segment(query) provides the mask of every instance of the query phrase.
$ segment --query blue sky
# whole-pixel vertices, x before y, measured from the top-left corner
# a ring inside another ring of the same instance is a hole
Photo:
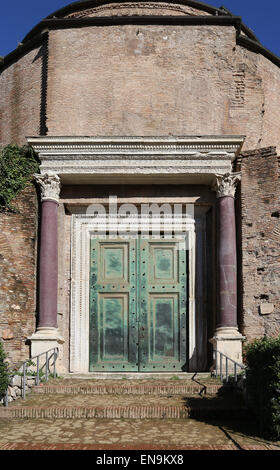
[[[68,0],[11,0],[10,2],[2,0],[0,11],[0,55],[5,56],[17,47],[17,43],[21,41],[28,32],[39,22],[44,18],[56,10],[72,2]],[[280,56],[280,30],[279,26],[280,10],[280,0],[210,0],[203,2],[216,7],[223,5],[237,15],[242,16],[243,21],[255,34],[266,48],[270,49],[275,54]]]

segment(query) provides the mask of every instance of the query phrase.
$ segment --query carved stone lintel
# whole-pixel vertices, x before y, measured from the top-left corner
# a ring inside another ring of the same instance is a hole
[[[216,176],[216,180],[212,188],[214,190],[217,192],[217,197],[220,198],[226,196],[230,196],[234,198],[235,197],[236,187],[238,183],[241,179],[241,173],[227,173],[223,175],[214,175]]]
[[[59,177],[56,173],[50,172],[46,173],[40,174],[35,174],[34,177],[36,181],[39,185],[41,189],[41,195],[42,201],[47,200],[52,200],[58,203],[59,202],[60,186],[60,179]]]

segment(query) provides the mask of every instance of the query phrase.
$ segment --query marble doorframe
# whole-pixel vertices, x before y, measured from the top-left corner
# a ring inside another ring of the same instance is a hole
[[[70,372],[89,373],[89,296],[90,250],[90,240],[92,235],[96,233],[96,217],[85,214],[72,214],[71,241],[71,286],[70,343]],[[188,320],[189,328],[189,338],[188,355],[190,359],[189,366],[190,370],[195,370],[195,359],[196,337],[195,324],[196,324],[195,313],[195,220],[190,218],[184,224],[184,231],[188,236],[188,247],[186,247],[189,254],[189,283],[188,287],[189,295],[188,306],[189,316]],[[109,230],[113,228],[109,221],[106,226]],[[174,227],[174,223],[170,223],[170,230]],[[158,227],[153,222],[153,228]],[[121,225],[119,225],[119,231],[121,234]],[[139,227],[142,222],[138,219]],[[168,227],[165,223],[165,228]]]

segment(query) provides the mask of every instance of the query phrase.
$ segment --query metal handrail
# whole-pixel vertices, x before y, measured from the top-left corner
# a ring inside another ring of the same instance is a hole
[[[45,375],[45,380],[48,381],[49,377],[49,372],[50,362],[53,357],[53,375],[55,379],[57,375],[56,368],[56,361],[58,357],[59,353],[59,347],[54,347],[54,348],[34,356],[27,360],[23,362],[16,372],[14,374],[10,375],[10,379],[17,375],[20,371],[22,368],[22,389],[21,396],[24,400],[26,396],[26,389],[25,391],[28,363],[36,359],[36,375],[32,376],[35,378],[35,384],[38,385],[40,384],[40,371],[45,367],[46,370]],[[4,406],[8,408],[8,388],[7,388],[4,399]],[[45,355],[46,359],[45,365],[41,367],[39,366],[40,362],[39,358]],[[50,356],[49,353],[53,353]]]
[[[227,384],[229,381],[230,376],[229,372],[228,363],[229,361],[234,364],[234,382],[237,383],[238,381],[238,377],[237,370],[238,368],[244,371],[245,372],[244,377],[245,379],[246,377],[246,366],[243,364],[241,364],[229,357],[223,353],[217,350],[214,350],[215,371],[214,373],[217,378],[219,375],[222,382],[225,380]],[[225,358],[225,369],[224,371],[223,364],[223,358]],[[219,364],[219,371],[218,369],[218,362]],[[219,356],[219,363],[218,360],[218,354]],[[225,374],[222,373],[225,372]]]

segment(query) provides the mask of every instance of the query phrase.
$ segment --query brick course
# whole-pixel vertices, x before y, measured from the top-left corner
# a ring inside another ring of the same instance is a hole
[[[46,41],[21,57],[0,74],[0,144],[13,142],[24,144],[26,135],[50,134],[56,135],[170,135],[245,134],[246,138],[244,150],[272,145],[279,147],[280,123],[278,117],[280,102],[280,69],[263,56],[236,45],[236,28],[229,26],[182,26],[122,25],[49,31],[49,47]],[[254,112],[254,119],[248,118]]]
[[[275,147],[266,148],[242,153],[241,162],[242,179],[241,184],[241,215],[242,245],[241,249],[242,263],[242,295],[243,299],[242,314],[243,332],[249,341],[264,335],[273,336],[280,334],[280,229],[279,209],[280,205],[279,174],[279,162]]]
[[[15,143],[21,145],[26,144],[26,136],[31,135],[38,135],[40,131],[41,93],[42,74],[43,46],[28,52],[17,61],[4,70],[0,75],[0,145],[6,145],[11,143]]]
[[[263,56],[236,45],[236,30],[233,26],[123,25],[117,26],[87,27],[50,31],[48,42],[34,48],[15,61],[0,74],[0,144],[16,143],[24,145],[26,135],[46,134],[51,135],[136,136],[241,134],[246,136],[241,166],[242,176],[240,203],[240,286],[242,293],[239,309],[239,317],[243,332],[249,340],[266,334],[273,335],[280,332],[279,257],[279,188],[277,151],[280,154],[280,69]],[[37,196],[33,187],[29,187],[17,198],[20,214],[0,214],[0,252],[1,270],[0,293],[0,334],[13,361],[25,359],[29,349],[24,343],[26,337],[34,332],[36,303],[36,279]],[[186,6],[172,7],[172,13],[158,2],[157,14],[208,14]],[[67,337],[69,316],[67,300],[68,293],[61,293],[59,310],[68,320],[59,319],[59,323]],[[89,16],[109,14],[112,8],[103,6],[87,13]],[[70,262],[68,250],[63,247],[68,280]],[[61,274],[60,290],[66,292],[68,285]],[[128,14],[128,10],[115,6],[114,14]],[[69,238],[69,226],[65,225],[65,237]],[[155,14],[150,8],[148,14]]]
[[[16,363],[27,359],[29,355],[29,347],[26,343],[26,338],[34,332],[35,324],[36,296],[36,274],[37,232],[37,195],[34,186],[27,186],[12,203],[18,209],[18,213],[0,213],[0,336],[3,341],[5,350],[11,363]]]

